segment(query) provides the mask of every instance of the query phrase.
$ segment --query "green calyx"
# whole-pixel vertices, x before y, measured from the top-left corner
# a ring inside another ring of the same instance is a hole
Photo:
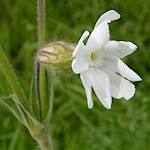
[[[69,44],[65,42],[53,42],[49,44],[48,44],[45,46],[40,50],[39,50],[37,58],[40,64],[44,65],[45,66],[50,70],[57,74],[64,76],[69,76],[73,73],[71,68],[71,64],[73,59],[72,54],[73,51],[75,46],[73,44]]]

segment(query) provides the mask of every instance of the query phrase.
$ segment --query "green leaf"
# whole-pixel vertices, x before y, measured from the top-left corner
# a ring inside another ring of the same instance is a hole
[[[0,66],[2,69],[4,73],[5,74],[8,81],[11,87],[11,88],[17,97],[24,102],[26,102],[26,98],[19,82],[17,79],[16,75],[15,75],[14,71],[11,66],[2,48],[0,44]]]
[[[35,127],[38,128],[40,128],[41,129],[43,125],[38,122],[25,108],[21,102],[16,96],[17,95],[11,95],[8,97],[0,97],[1,102],[11,111],[22,124],[30,130]]]

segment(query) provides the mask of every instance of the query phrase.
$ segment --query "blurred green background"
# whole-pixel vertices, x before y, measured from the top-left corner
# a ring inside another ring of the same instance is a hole
[[[143,81],[136,84],[136,94],[130,101],[120,100],[113,100],[112,110],[108,110],[103,107],[94,94],[93,94],[95,106],[92,110],[88,110],[87,106],[85,93],[78,75],[74,75],[70,78],[65,78],[57,76],[55,78],[55,92],[54,111],[51,128],[52,132],[52,136],[56,150],[150,150],[150,95],[150,38],[150,0],[99,0],[46,0],[46,15],[47,19],[46,36],[46,41],[49,42],[59,40],[65,40],[69,42],[77,43],[83,31],[87,30],[92,31],[94,25],[101,14],[110,9],[114,9],[122,15],[121,20],[110,23],[111,39],[118,40],[132,41],[138,46],[138,50],[128,57],[123,60],[142,77]],[[27,94],[29,95],[29,88],[33,71],[34,71],[34,62],[37,46],[37,11],[36,0],[0,0],[0,41],[19,79]],[[30,136],[28,132],[16,118],[2,105],[0,105],[0,150],[37,150],[38,148],[36,143]],[[0,69],[0,95],[6,95],[11,94],[10,88],[2,71]]]

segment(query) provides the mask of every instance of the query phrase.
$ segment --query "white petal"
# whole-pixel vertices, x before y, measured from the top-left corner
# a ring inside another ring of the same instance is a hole
[[[92,94],[91,83],[89,73],[90,72],[86,71],[82,73],[81,72],[80,76],[83,86],[84,86],[87,98],[88,107],[89,109],[93,108],[94,103],[93,105]]]
[[[120,14],[119,14],[114,10],[110,10],[108,11],[101,16],[98,20],[95,25],[95,27],[99,26],[103,21],[107,21],[107,23],[110,23],[112,21],[117,20],[121,17]]]
[[[102,67],[101,69],[106,73],[108,74],[110,82],[110,86],[111,96],[116,99],[119,99],[123,97],[123,96],[120,91],[119,87],[116,80],[112,75],[116,74],[107,68]]]
[[[93,69],[91,72],[91,83],[94,90],[97,96],[103,105],[108,109],[112,108],[111,107],[112,100],[110,91],[110,87],[108,75],[99,69]]]
[[[108,68],[113,71],[122,74],[120,75],[127,79],[131,81],[140,81],[142,80],[140,76],[138,75],[132,70],[120,59],[116,57],[106,57],[104,58],[105,60],[103,64],[104,67]]]
[[[73,53],[73,57],[80,56],[84,54],[85,49],[84,46],[85,48],[83,41],[89,36],[89,32],[87,31],[85,31],[82,35],[82,36],[79,41],[76,47],[75,48],[74,52]]]
[[[72,69],[74,73],[78,74],[90,68],[89,67],[89,66],[85,58],[86,57],[79,57],[75,58],[72,62]]]
[[[105,22],[101,23],[96,29],[95,27],[91,34],[87,42],[86,46],[88,50],[92,52],[93,51],[99,50],[99,49],[103,48],[105,44],[109,41],[110,36],[109,31],[109,27],[107,23]]]
[[[111,96],[116,99],[119,99],[123,97],[121,93],[120,92],[119,88],[118,88],[117,84],[112,84],[111,80],[110,82],[110,86]]]
[[[108,55],[111,55],[116,56],[120,58],[122,58],[128,55],[129,55],[134,52],[137,48],[137,46],[131,42],[119,41],[120,42],[116,41],[110,41],[105,45],[105,49]]]
[[[113,93],[111,93],[114,98],[116,98],[117,96],[117,92],[118,94],[118,99],[120,95],[121,97],[119,98],[123,97],[127,100],[128,100],[134,96],[135,92],[135,88],[134,84],[133,84],[129,81],[112,72],[109,72],[108,75],[110,80],[110,84],[112,85],[114,91],[111,92]],[[112,91],[112,88],[111,89]]]

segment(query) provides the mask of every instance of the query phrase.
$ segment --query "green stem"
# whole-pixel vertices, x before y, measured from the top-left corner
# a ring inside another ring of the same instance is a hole
[[[42,143],[40,139],[39,143],[41,150],[52,150],[51,146],[47,143],[46,143],[43,141]]]
[[[38,139],[35,140],[38,142],[38,143],[41,149],[42,150],[53,150],[53,147],[50,142],[49,136],[45,136],[45,138],[44,136],[42,140],[42,138]]]
[[[38,47],[40,48],[44,45],[45,41],[45,25],[46,27],[45,20],[45,0],[37,0],[38,10]]]
[[[40,116],[40,121],[43,122],[47,116],[49,108],[48,100],[47,83],[47,76],[45,68],[37,62],[36,70],[37,76],[36,74],[37,80],[37,93],[39,106]],[[39,49],[43,47],[44,46],[45,38],[45,0],[37,0],[38,10],[38,47]],[[41,150],[53,150],[52,142],[50,138],[49,127],[49,122],[45,122],[47,128],[42,129],[38,134],[34,134],[34,136],[33,136],[37,142],[40,146]],[[52,83],[52,80],[51,81]]]
[[[46,77],[46,71],[44,67],[39,64],[37,64],[38,69],[36,70],[38,71],[40,71],[36,73],[40,75],[37,78],[38,81],[39,79],[39,83],[37,80],[37,91],[39,107],[40,115],[40,120],[42,121],[45,117],[47,113],[48,109],[48,104],[47,106],[48,100],[47,102],[48,98],[47,90]],[[38,10],[38,48],[39,48],[43,47],[45,40],[45,0],[37,0]]]
[[[30,132],[32,136],[37,142],[39,145],[41,149],[42,150],[54,150],[51,139],[49,133],[49,129],[46,127],[43,128],[39,130],[40,129],[36,130],[30,130]]]
[[[38,112],[39,120],[42,121],[42,103],[41,105],[42,101],[41,103],[40,89],[40,65],[37,61],[36,66],[36,70],[35,71],[36,77],[35,75],[36,79],[36,90],[37,100]]]
[[[53,109],[54,95],[54,84],[53,80],[54,82],[54,77],[52,72],[51,71],[50,78],[50,92],[49,105],[49,110],[47,116],[46,121],[50,123],[50,120],[52,115]]]
[[[6,56],[1,46],[0,47],[0,65],[5,74],[8,81],[13,91],[18,98],[26,103],[26,98],[19,82],[18,81],[16,76]]]

